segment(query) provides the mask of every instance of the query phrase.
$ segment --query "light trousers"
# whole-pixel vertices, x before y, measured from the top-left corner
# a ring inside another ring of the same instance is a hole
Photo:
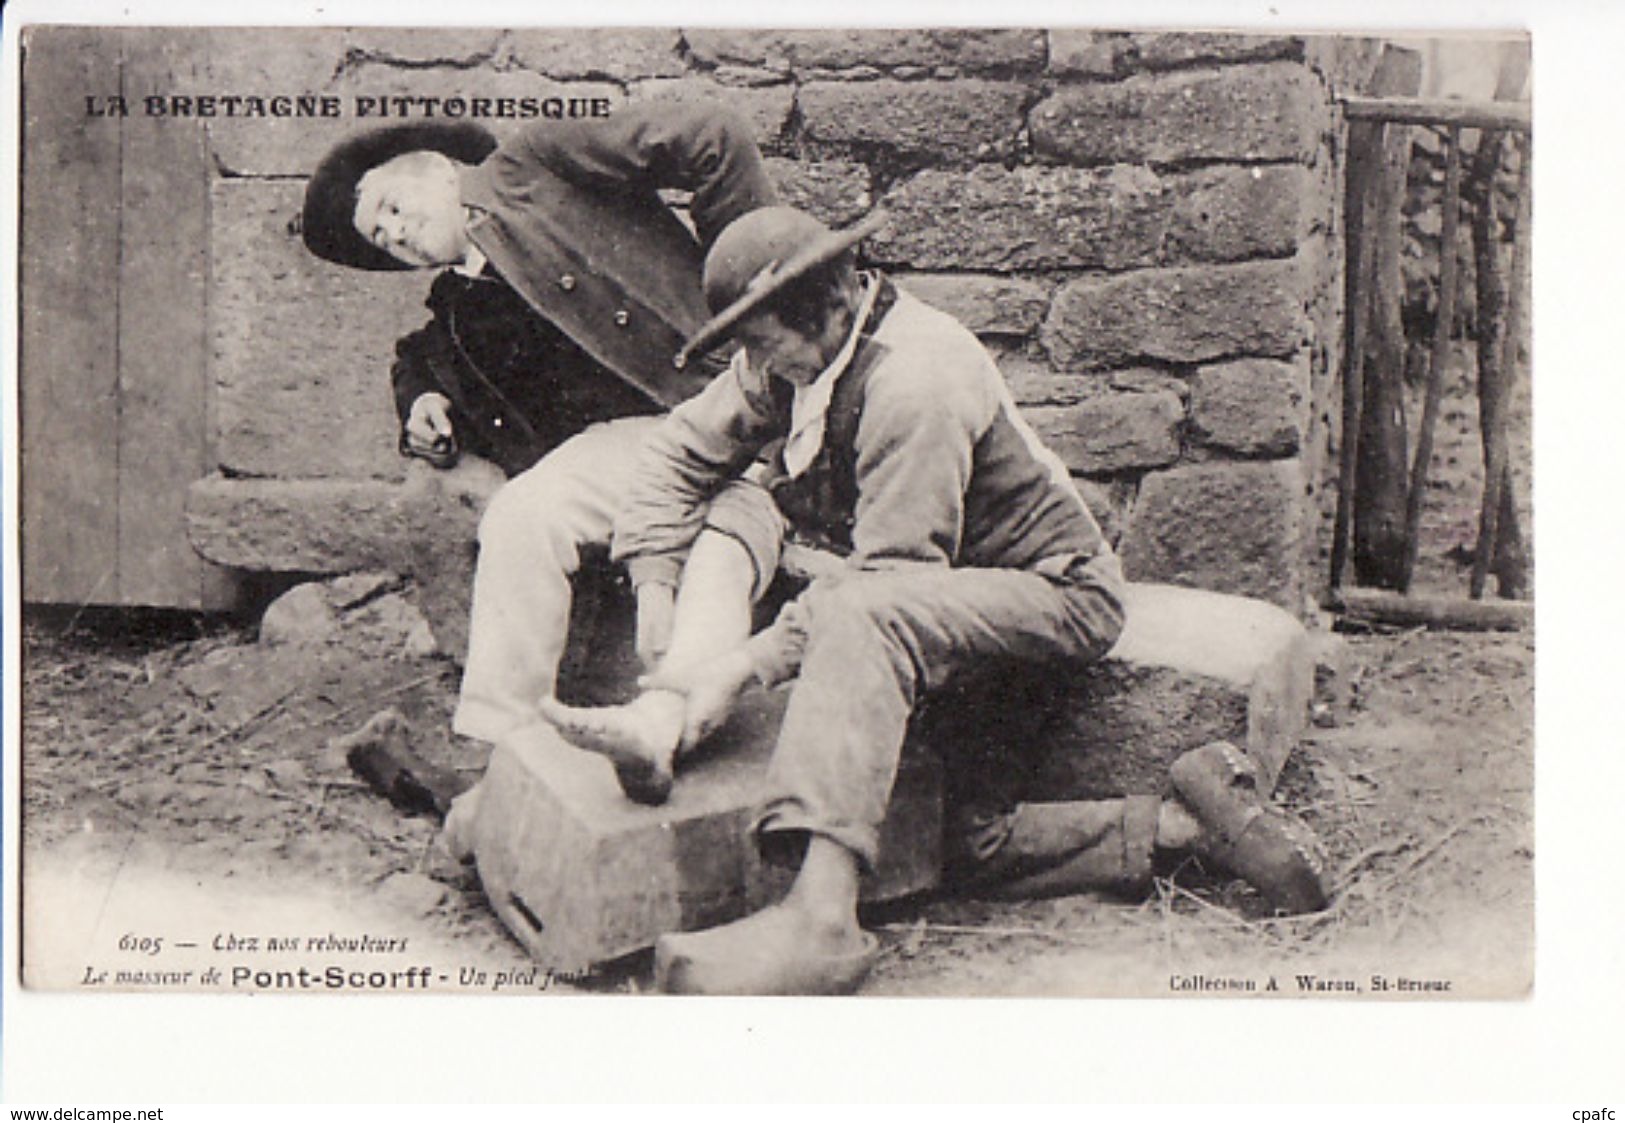
[[[662,421],[657,417],[633,417],[597,424],[568,440],[494,494],[481,519],[467,653],[453,731],[464,736],[494,743],[512,729],[538,720],[537,701],[553,692],[568,638],[574,579],[585,557],[595,551],[607,558],[614,520],[650,434]],[[778,563],[780,521],[770,496],[756,484],[734,481],[714,499],[705,526],[738,539],[750,555],[757,574],[771,577]],[[738,595],[748,599],[752,590],[742,587]]]

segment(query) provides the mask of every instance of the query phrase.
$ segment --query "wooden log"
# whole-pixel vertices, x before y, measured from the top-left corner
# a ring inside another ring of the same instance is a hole
[[[1532,126],[1531,106],[1527,103],[1474,102],[1440,99],[1350,96],[1342,99],[1345,117],[1350,120],[1378,120],[1392,123],[1442,125],[1458,128],[1477,128],[1529,132]]]
[[[1369,275],[1373,244],[1364,220],[1366,184],[1374,160],[1371,154],[1380,143],[1381,125],[1363,125],[1350,128],[1345,238],[1350,263],[1345,277],[1345,305],[1347,309],[1344,346],[1343,395],[1341,422],[1339,484],[1331,556],[1330,588],[1340,588],[1347,557],[1355,491],[1359,433],[1361,422],[1366,279]]]
[[[1333,592],[1326,607],[1352,622],[1429,628],[1436,630],[1495,631],[1518,631],[1532,628],[1534,619],[1533,603],[1526,601],[1484,601],[1455,597],[1414,595],[1367,589],[1347,589]]]
[[[1531,172],[1532,168],[1532,137],[1521,138],[1517,220],[1515,229],[1510,304],[1501,364],[1503,382],[1498,441],[1502,463],[1498,545],[1492,559],[1492,572],[1497,576],[1499,596],[1516,600],[1526,596],[1530,563],[1528,548],[1518,517],[1512,487],[1512,462],[1507,445],[1510,412],[1516,386],[1521,383],[1520,348],[1527,338],[1530,285],[1532,222]]]
[[[1448,362],[1457,295],[1457,247],[1461,169],[1460,150],[1460,129],[1453,126],[1449,131],[1444,190],[1442,198],[1443,220],[1440,243],[1440,266],[1437,311],[1424,401],[1410,483],[1405,522],[1405,552],[1399,590],[1408,591],[1413,577],[1420,539],[1420,522],[1433,446],[1433,439],[1442,398],[1445,368]]]
[[[1403,205],[1410,162],[1410,126],[1388,125],[1381,145],[1378,169],[1369,182],[1365,226],[1374,244],[1365,294],[1367,331],[1363,351],[1362,403],[1355,474],[1352,555],[1358,584],[1397,588],[1401,581],[1405,550],[1405,525],[1409,471],[1405,409],[1402,250]],[[1386,47],[1375,81],[1380,93],[1414,94],[1421,82],[1421,58],[1417,52]]]
[[[1484,503],[1479,511],[1479,550],[1472,561],[1471,597],[1478,601],[1483,594],[1492,562],[1497,562],[1498,544],[1504,522],[1510,531],[1517,514],[1507,517],[1511,496],[1510,464],[1506,452],[1506,410],[1518,354],[1518,342],[1524,331],[1524,292],[1529,280],[1529,140],[1524,140],[1518,175],[1518,226],[1514,229],[1512,278],[1506,306],[1506,324],[1500,339],[1500,354],[1492,370],[1480,378],[1480,408],[1484,408]],[[1501,580],[1501,596],[1509,592],[1506,580]]]
[[[1478,209],[1473,229],[1477,283],[1480,431],[1484,452],[1487,505],[1482,509],[1478,555],[1484,559],[1482,572],[1476,563],[1470,588],[1474,597],[1481,596],[1488,573],[1496,575],[1501,596],[1520,598],[1527,588],[1529,564],[1525,539],[1510,486],[1510,463],[1503,447],[1497,449],[1494,434],[1503,424],[1516,372],[1517,341],[1509,349],[1508,338],[1520,340],[1523,329],[1512,325],[1507,271],[1501,250],[1500,227],[1496,186],[1506,133],[1493,132],[1482,135],[1470,182]],[[1494,95],[1498,102],[1522,98],[1528,81],[1529,57],[1527,46],[1509,43],[1502,50]],[[1502,466],[1492,473],[1488,462],[1500,452]],[[1527,199],[1527,188],[1519,193]]]
[[[1359,123],[1349,127],[1345,198],[1345,304],[1346,308],[1338,496],[1331,553],[1330,588],[1339,589],[1346,564],[1356,486],[1356,472],[1363,400],[1363,361],[1366,326],[1366,298],[1373,254],[1373,237],[1366,218],[1371,183],[1378,170],[1384,128],[1381,123]]]

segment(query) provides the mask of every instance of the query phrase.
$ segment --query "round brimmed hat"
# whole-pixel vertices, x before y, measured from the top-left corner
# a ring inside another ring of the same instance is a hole
[[[704,262],[703,291],[713,315],[684,345],[673,361],[681,369],[695,356],[702,354],[728,339],[735,328],[765,300],[818,267],[832,261],[883,226],[885,215],[878,212],[845,229],[834,232],[809,214],[790,207],[777,206],[754,210],[733,221],[718,237]]]
[[[384,127],[353,136],[336,145],[321,162],[307,184],[301,220],[301,231],[306,247],[318,256],[338,264],[372,270],[398,270],[412,268],[363,238],[354,226],[357,184],[368,171],[404,153],[421,150],[436,151],[462,163],[479,164],[498,146],[495,137],[483,127],[471,122],[423,121]]]

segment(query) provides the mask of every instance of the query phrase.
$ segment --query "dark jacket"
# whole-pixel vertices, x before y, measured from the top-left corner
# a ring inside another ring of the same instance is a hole
[[[705,248],[734,217],[776,201],[760,155],[743,120],[715,105],[658,103],[628,107],[609,119],[537,123],[508,141],[462,177],[463,201],[473,214],[468,232],[489,263],[478,279],[448,271],[435,281],[427,301],[434,319],[399,342],[393,376],[397,409],[403,422],[418,395],[437,390],[449,398],[459,443],[516,474],[575,432],[599,420],[667,409],[701,390],[716,368],[699,365],[680,371],[672,362],[683,341],[709,316],[699,286]],[[658,195],[662,188],[693,191],[689,210],[698,241]]]

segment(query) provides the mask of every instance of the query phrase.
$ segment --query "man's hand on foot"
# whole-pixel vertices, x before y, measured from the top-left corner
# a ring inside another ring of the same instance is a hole
[[[745,648],[740,647],[704,664],[694,663],[677,666],[667,665],[640,679],[640,685],[648,691],[666,691],[681,696],[684,702],[684,715],[680,746],[684,750],[691,749],[716,731],[729,717],[739,698],[754,679],[754,668]]]
[[[577,707],[566,705],[549,696],[539,703],[540,713],[573,745],[609,758],[624,792],[632,801],[657,806],[668,799],[673,780],[673,765],[683,726],[683,700],[675,694],[646,693],[627,705],[601,707]]]

